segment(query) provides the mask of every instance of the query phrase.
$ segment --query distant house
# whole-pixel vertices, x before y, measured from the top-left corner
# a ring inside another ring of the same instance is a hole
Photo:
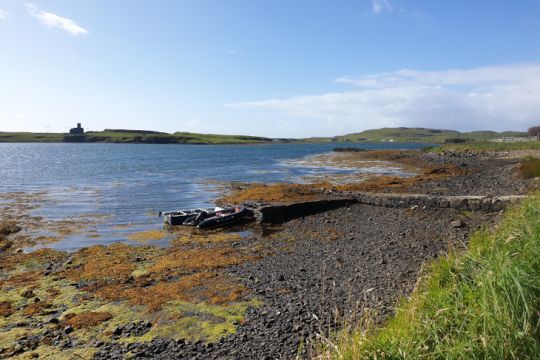
[[[70,134],[83,135],[84,133],[84,128],[81,127],[81,123],[77,123],[77,127],[75,128],[71,128],[69,132]]]

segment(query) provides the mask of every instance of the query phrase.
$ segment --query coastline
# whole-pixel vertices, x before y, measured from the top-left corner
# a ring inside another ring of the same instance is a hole
[[[470,234],[483,225],[497,223],[500,211],[466,211],[425,207],[392,208],[361,204],[355,204],[326,212],[298,218],[280,225],[266,226],[243,225],[234,233],[218,231],[204,234],[175,231],[169,234],[174,238],[169,248],[153,248],[151,238],[141,246],[117,245],[94,247],[72,253],[41,250],[28,254],[20,254],[16,241],[3,251],[0,285],[5,293],[0,301],[4,309],[1,327],[7,335],[0,345],[3,354],[21,355],[47,352],[77,355],[87,358],[122,358],[136,354],[141,357],[166,358],[173,356],[191,356],[200,359],[224,356],[246,358],[263,355],[289,357],[297,353],[309,355],[317,336],[337,330],[345,321],[354,321],[354,315],[364,306],[376,310],[378,322],[392,315],[395,302],[403,295],[411,292],[424,262],[443,255],[451,248],[464,248]],[[432,194],[483,195],[527,194],[531,183],[515,174],[519,159],[499,159],[498,155],[415,153],[394,152],[377,155],[408,163],[425,161],[422,174],[412,180],[392,184],[396,178],[371,189]],[[341,190],[337,184],[323,189],[319,184],[277,189],[282,192],[270,199],[279,203],[304,200],[310,187],[324,197],[335,197]],[[231,195],[230,201],[265,202],[270,198],[239,198],[249,187]],[[367,190],[365,181],[346,191]],[[98,269],[103,260],[110,264],[110,269]],[[16,239],[17,231],[5,237],[10,241]],[[271,195],[268,184],[260,194]],[[56,289],[56,295],[45,289]],[[10,327],[13,322],[21,326]]]
[[[363,132],[331,137],[291,138],[272,138],[260,136],[238,135],[206,134],[183,132],[167,133],[149,130],[107,129],[103,131],[86,131],[80,127],[73,129],[76,133],[42,133],[20,132],[0,132],[0,143],[19,143],[23,142],[34,143],[122,143],[153,144],[188,144],[201,145],[224,144],[268,144],[291,143],[333,143],[340,144],[363,143],[428,143],[435,144],[454,143],[458,144],[508,138],[517,139],[521,141],[527,138],[527,134],[523,132],[510,131],[500,132],[488,131],[460,132],[452,130],[445,130],[418,128],[387,128],[367,130]]]

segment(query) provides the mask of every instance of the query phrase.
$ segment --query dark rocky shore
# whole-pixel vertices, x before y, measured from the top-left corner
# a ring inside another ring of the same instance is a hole
[[[482,226],[495,224],[500,216],[500,211],[465,211],[461,209],[420,206],[389,207],[361,204],[351,204],[340,208],[294,219],[279,225],[244,225],[237,230],[248,230],[249,235],[227,243],[231,254],[257,248],[262,249],[256,258],[244,257],[219,269],[247,289],[248,296],[261,300],[261,306],[248,308],[244,320],[236,322],[237,331],[214,342],[177,340],[156,337],[150,342],[120,343],[119,339],[142,336],[156,325],[147,320],[119,325],[110,335],[110,341],[99,340],[86,344],[73,338],[79,330],[65,324],[55,314],[54,323],[38,323],[43,328],[50,327],[55,329],[38,335],[21,337],[17,354],[34,351],[45,339],[51,347],[66,349],[97,348],[94,359],[146,358],[151,359],[288,359],[313,357],[315,342],[348,324],[355,324],[364,314],[379,322],[392,315],[396,301],[412,292],[424,265],[431,260],[445,254],[452,248],[464,249],[470,235]],[[465,170],[462,174],[413,184],[406,189],[408,193],[435,195],[475,195],[492,196],[525,194],[531,184],[515,174],[519,160],[500,159],[495,156],[475,154],[444,154],[411,152],[404,155],[413,160],[456,165]],[[58,254],[64,265],[45,269],[44,276],[70,271],[72,258],[65,254]],[[221,247],[221,244],[189,245],[184,249]],[[72,281],[75,287],[86,290],[88,281]],[[145,262],[145,258],[134,254],[134,262]],[[340,197],[333,191],[327,198]],[[135,281],[130,276],[125,283]],[[175,281],[163,276],[163,281]],[[163,266],[166,275],[168,266]]]
[[[393,306],[399,298],[412,290],[424,262],[445,253],[449,247],[463,247],[469,234],[483,223],[496,221],[497,214],[473,214],[466,217],[451,209],[394,209],[365,205],[355,205],[292,221],[286,224],[283,231],[287,236],[274,240],[274,254],[256,262],[250,262],[228,269],[237,276],[263,300],[263,307],[248,310],[245,324],[238,327],[238,332],[214,344],[192,343],[164,339],[145,344],[134,344],[122,349],[113,344],[103,346],[96,358],[122,358],[128,351],[140,358],[255,359],[294,358],[298,355],[309,356],[314,338],[337,329],[345,322],[353,322],[363,310],[370,309],[381,319],[391,314]]]
[[[192,343],[162,339],[146,344],[134,344],[122,349],[112,344],[103,347],[95,358],[122,358],[127,351],[139,358],[248,359],[286,359],[312,356],[314,340],[340,328],[346,323],[354,323],[366,310],[379,321],[391,315],[397,301],[411,292],[425,263],[446,253],[449,248],[464,248],[470,234],[484,225],[494,224],[499,216],[499,212],[461,212],[457,210],[420,207],[395,209],[368,205],[355,204],[350,206],[294,220],[283,225],[282,233],[287,235],[273,240],[274,253],[257,262],[249,262],[230,268],[229,272],[239,277],[244,284],[263,300],[263,307],[248,310],[245,323],[238,327],[237,333],[222,339],[217,344]],[[436,154],[410,153],[411,157],[435,163],[453,163],[467,170],[466,175],[447,178],[441,181],[419,183],[408,190],[412,193],[456,195],[485,195],[489,196],[526,193],[528,183],[517,176],[515,170],[518,160],[505,160],[477,154]],[[245,241],[268,241],[260,238]]]
[[[450,177],[440,181],[434,182],[426,182],[415,184],[408,189],[408,192],[426,194],[463,195],[496,196],[501,195],[514,195],[527,193],[529,182],[518,176],[516,169],[520,162],[520,159],[507,159],[501,158],[500,154],[482,154],[470,152],[459,153],[453,152],[445,153],[412,153],[408,156],[433,163],[455,164],[468,171],[464,176]]]

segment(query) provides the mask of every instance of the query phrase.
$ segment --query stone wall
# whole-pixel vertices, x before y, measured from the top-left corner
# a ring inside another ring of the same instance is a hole
[[[500,211],[510,204],[515,203],[526,198],[526,195],[515,195],[488,197],[486,196],[442,196],[415,194],[369,193],[352,193],[342,193],[340,198],[310,201],[288,204],[267,205],[261,206],[254,210],[258,222],[263,223],[281,223],[289,220],[346,206],[356,203],[378,206],[401,208],[415,207],[450,208],[465,211],[484,211],[489,212]]]
[[[505,208],[509,204],[515,203],[525,198],[527,195],[515,195],[488,197],[489,196],[441,196],[413,194],[390,194],[350,193],[349,195],[355,198],[359,203],[366,204],[389,207],[401,207],[422,206],[444,208],[451,208],[459,210],[474,211],[499,211]]]
[[[259,223],[282,223],[292,219],[310,215],[350,205],[358,202],[358,200],[353,197],[338,199],[331,199],[310,201],[281,205],[274,205],[262,206],[255,210],[255,215]]]

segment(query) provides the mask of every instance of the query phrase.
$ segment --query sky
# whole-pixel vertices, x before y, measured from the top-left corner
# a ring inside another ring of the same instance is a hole
[[[331,136],[384,127],[423,127],[461,130],[524,130],[540,122],[540,0],[455,0],[451,1],[411,0],[172,0],[151,1],[133,0],[36,0],[30,1],[0,0],[0,131],[64,132],[80,121],[87,130],[118,128],[287,137]]]

